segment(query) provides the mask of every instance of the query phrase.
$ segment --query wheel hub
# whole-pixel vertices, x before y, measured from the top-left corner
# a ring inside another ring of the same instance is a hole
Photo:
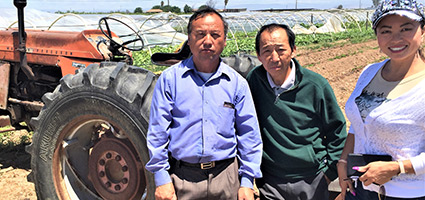
[[[128,185],[129,173],[128,169],[128,165],[125,161],[121,159],[121,155],[114,151],[108,151],[103,154],[99,160],[97,168],[97,173],[99,177],[101,183],[109,192],[116,193],[126,189]]]
[[[127,140],[118,139],[113,136],[109,137],[102,135],[101,139],[97,142],[91,151],[89,162],[89,177],[99,195],[106,199],[132,199],[136,198],[140,199],[141,194],[139,177],[143,177],[143,168],[141,162],[136,157],[136,151],[131,148],[132,147]]]

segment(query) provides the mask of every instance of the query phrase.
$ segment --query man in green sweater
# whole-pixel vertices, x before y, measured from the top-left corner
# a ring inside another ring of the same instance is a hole
[[[328,184],[337,177],[336,164],[342,152],[346,136],[346,124],[345,119],[337,103],[333,90],[325,78],[318,74],[302,67],[294,57],[296,56],[295,35],[286,25],[276,24],[269,24],[261,28],[256,37],[256,50],[258,58],[262,64],[251,71],[247,77],[253,96],[263,140],[263,156],[261,168],[264,178],[257,180],[261,199],[288,199],[292,200],[301,199],[309,200],[313,199],[324,200],[329,198]]]

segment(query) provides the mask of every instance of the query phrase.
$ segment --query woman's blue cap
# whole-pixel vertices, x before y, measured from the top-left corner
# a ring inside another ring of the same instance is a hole
[[[372,21],[373,29],[377,29],[376,28],[379,23],[385,16],[390,15],[398,15],[406,17],[419,22],[424,21],[425,21],[424,12],[424,7],[421,3],[417,3],[416,0],[384,0],[381,4],[376,10],[372,17]]]

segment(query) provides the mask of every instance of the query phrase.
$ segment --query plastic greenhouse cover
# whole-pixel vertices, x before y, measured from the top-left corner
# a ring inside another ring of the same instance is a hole
[[[98,25],[99,19],[107,16],[116,18],[126,23],[140,34],[144,40],[145,45],[149,46],[162,45],[172,45],[179,44],[187,39],[186,30],[187,23],[190,15],[178,15],[171,13],[162,13],[151,15],[135,15],[113,14],[60,14],[50,13],[32,9],[25,9],[24,13],[25,23],[25,28],[30,29],[53,30],[80,31],[87,29],[97,29]],[[296,34],[308,34],[334,32],[340,32],[345,30],[345,23],[350,22],[357,23],[369,20],[373,10],[335,10],[284,11],[280,12],[253,12],[249,11],[236,13],[221,13],[229,24],[229,28],[231,33],[242,31],[246,33],[258,30],[262,25],[272,23],[281,23],[289,25],[293,29]],[[0,15],[0,29],[13,28],[17,27],[17,9],[3,9]],[[111,23],[111,28],[117,35],[124,34],[122,28],[114,27]],[[319,28],[316,27],[317,23],[321,25]]]

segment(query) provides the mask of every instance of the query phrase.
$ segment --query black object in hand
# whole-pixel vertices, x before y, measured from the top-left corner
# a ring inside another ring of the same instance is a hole
[[[392,157],[389,155],[383,155],[365,154],[349,154],[347,158],[347,177],[356,176],[360,176],[365,172],[360,172],[356,170],[351,169],[356,166],[358,167],[367,165],[368,163],[376,161],[392,161]]]

